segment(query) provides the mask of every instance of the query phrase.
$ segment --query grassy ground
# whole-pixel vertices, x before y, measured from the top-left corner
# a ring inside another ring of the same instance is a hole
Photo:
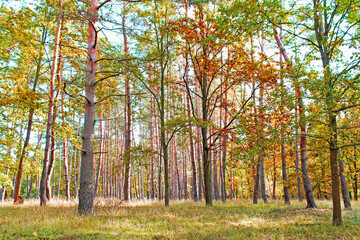
[[[203,203],[195,203],[190,201],[178,202],[171,202],[170,208],[165,208],[162,203],[154,202],[125,205],[115,201],[108,201],[96,200],[94,214],[86,217],[77,215],[77,207],[75,203],[66,203],[62,201],[56,201],[50,204],[45,208],[38,206],[38,202],[27,202],[21,206],[14,206],[10,203],[0,203],[0,239],[360,239],[360,202],[353,203],[353,211],[343,211],[344,224],[340,227],[333,227],[331,223],[331,202],[317,201],[319,208],[314,210],[305,209],[305,203],[294,201],[290,206],[286,206],[281,202],[275,201],[265,205],[261,203],[255,206],[248,200],[230,201],[225,204],[216,201],[213,208],[205,207]]]

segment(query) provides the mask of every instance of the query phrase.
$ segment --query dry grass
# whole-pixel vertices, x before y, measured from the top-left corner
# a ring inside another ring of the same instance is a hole
[[[282,202],[276,201],[265,204],[252,205],[250,201],[245,200],[237,201],[230,201],[225,204],[216,201],[213,208],[205,207],[203,203],[196,203],[189,201],[170,202],[170,208],[165,208],[161,202],[139,202],[127,204],[113,199],[95,199],[95,213],[90,216],[78,216],[76,203],[59,200],[52,201],[46,208],[38,207],[39,201],[26,201],[24,205],[15,206],[10,202],[0,204],[0,234],[2,239],[360,239],[360,202],[353,203],[353,211],[343,211],[344,223],[342,227],[332,227],[331,222],[331,203],[326,201],[317,202],[320,208],[314,210],[304,209],[306,203],[293,201],[291,206],[286,206]]]

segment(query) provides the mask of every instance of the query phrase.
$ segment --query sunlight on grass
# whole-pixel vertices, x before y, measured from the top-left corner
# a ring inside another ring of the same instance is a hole
[[[80,217],[77,213],[77,206],[75,201],[68,202],[59,199],[53,201],[46,207],[40,207],[38,201],[27,201],[21,206],[15,206],[10,202],[0,203],[0,236],[5,239],[37,239],[41,238],[54,239],[291,239],[356,239],[360,230],[360,202],[353,203],[353,211],[343,211],[344,225],[338,228],[331,226],[331,202],[325,201],[318,201],[318,209],[305,209],[305,203],[294,201],[288,206],[279,201],[273,201],[268,204],[253,205],[247,200],[228,201],[227,203],[215,202],[213,208],[205,207],[203,202],[181,201],[171,202],[170,207],[165,209],[162,202],[151,202],[145,201],[126,204],[115,199],[96,199],[94,215]]]

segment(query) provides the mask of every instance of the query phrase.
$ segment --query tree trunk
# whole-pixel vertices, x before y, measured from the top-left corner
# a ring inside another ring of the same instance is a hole
[[[358,171],[357,170],[356,159],[354,159],[354,164],[353,162],[354,168],[354,186],[353,184],[354,192],[354,198],[357,202],[358,198],[358,173],[357,175]]]
[[[202,137],[202,142],[203,150],[202,148],[203,156],[202,158],[203,162],[204,182],[204,192],[205,196],[206,206],[211,206],[213,205],[212,200],[212,190],[211,171],[211,164],[209,156],[209,151],[208,142],[207,131],[208,131],[207,127],[201,127]],[[206,120],[206,116],[204,120],[204,117],[203,119],[204,123]]]
[[[284,124],[281,124],[281,141],[282,139],[281,145],[281,149],[282,169],[283,185],[284,194],[284,198],[285,204],[290,204],[289,185],[287,177],[287,165],[286,160],[285,141],[285,133],[284,135],[285,128]],[[285,89],[284,88],[284,80],[282,74],[281,75],[281,115],[283,119],[285,118],[284,105],[284,93]],[[280,68],[282,71],[283,67],[282,62],[282,56],[280,52]],[[282,33],[280,28],[280,38],[282,38]]]
[[[303,201],[302,193],[301,188],[301,182],[299,164],[299,157],[298,140],[298,115],[298,107],[296,104],[295,111],[295,123],[296,121],[295,128],[295,162],[297,178],[297,182],[298,198],[300,202]]]
[[[131,146],[131,113],[130,84],[129,79],[126,75],[125,78],[125,96],[126,94],[125,101],[125,156],[126,156],[125,160],[125,164],[124,195],[124,200],[129,202],[130,198],[130,183],[129,179],[130,167],[131,156],[129,151]],[[124,13],[122,19],[122,25],[124,41],[124,50],[125,54],[128,54],[128,45],[127,41],[126,24],[126,16],[125,12],[126,6],[126,2],[124,2]]]
[[[306,142],[306,128],[305,111],[302,96],[298,79],[294,77],[296,82],[295,83],[295,89],[297,101],[297,104],[299,108],[299,122],[301,135],[300,140],[300,150],[301,168],[304,188],[305,192],[305,196],[307,201],[307,208],[315,208],[317,207],[314,199],[312,187],[307,168]],[[280,39],[275,29],[274,28],[275,37],[276,41],[281,53],[291,70],[293,70],[291,64]]]
[[[316,208],[317,206],[314,199],[312,186],[310,180],[307,167],[306,143],[306,128],[304,108],[301,97],[299,88],[297,88],[298,90],[298,95],[299,117],[301,134],[300,141],[300,151],[301,167],[303,183],[305,192],[305,196],[307,201],[307,208]]]
[[[261,152],[259,158],[260,158],[259,163],[260,161],[260,176],[261,188],[262,198],[265,204],[266,203],[268,202],[266,193],[265,178],[265,173],[264,158],[263,151],[265,150],[263,147],[263,141],[262,141],[264,133],[263,134],[264,128],[263,124],[264,120],[263,113],[261,107],[262,109],[263,103],[263,87],[260,87],[260,93],[259,98],[260,96],[259,103],[259,115],[260,133],[260,137],[258,141],[260,145],[261,149]]]
[[[254,185],[253,200],[253,204],[257,204],[258,202],[259,185],[260,179],[260,174],[261,162],[261,158],[259,155],[258,161],[256,167],[255,180]]]
[[[102,115],[100,112],[99,117],[100,121],[99,126],[99,155],[97,167],[95,180],[94,193],[94,197],[98,196],[97,195],[97,192],[98,188],[100,175],[102,162],[102,152],[103,136],[102,131],[103,133],[102,124]]]
[[[33,185],[33,175],[31,175],[29,186],[29,190],[28,188],[26,199],[30,199],[31,194]]]
[[[35,110],[34,108],[30,108],[28,118],[27,131],[25,140],[19,159],[19,165],[17,173],[16,182],[14,192],[14,204],[18,199],[18,197],[20,194],[21,181],[23,168],[23,162],[25,158],[26,153],[30,138],[32,126],[34,112]],[[40,75],[40,69],[41,71],[43,52],[42,54],[42,49],[44,46],[47,33],[47,30],[43,27],[42,31],[42,36],[40,53],[38,59],[37,66],[34,83],[32,90],[35,93],[36,89]]]
[[[86,98],[85,103],[85,117],[83,135],[83,143],[81,155],[80,183],[78,213],[81,215],[85,214],[85,215],[93,213],[93,202],[94,198],[93,179],[93,152],[94,136],[95,114],[95,94],[96,64],[97,42],[97,31],[95,28],[98,17],[98,0],[91,0],[87,18],[89,22],[88,27],[89,30],[88,35],[88,54],[86,75],[85,82],[85,94]]]
[[[260,172],[260,176],[261,188],[262,198],[265,204],[266,203],[268,202],[267,197],[266,191],[265,178],[265,174],[264,167],[265,169],[264,162],[264,157],[262,154],[260,158],[261,158]]]
[[[70,199],[70,177],[69,172],[68,155],[68,140],[64,138],[63,141],[63,159],[64,169],[65,187],[65,195],[68,202]]]
[[[339,172],[337,164],[338,164],[338,157],[337,134],[337,130],[336,115],[335,115],[331,112],[329,112],[329,125],[331,130],[331,134],[329,142],[330,144],[330,158],[331,168],[332,188],[333,210],[333,225],[338,226],[342,224],[341,207],[340,201]]]
[[[222,202],[226,202],[226,196],[227,198],[226,191],[226,182],[225,178],[226,170],[226,161],[227,145],[228,135],[226,132],[222,138],[222,159],[219,160],[222,161],[220,170],[221,172],[220,177],[221,175],[221,196]],[[223,126],[226,126],[227,124],[227,117],[228,113],[227,102],[227,92],[225,92],[225,103],[223,104],[224,106],[224,119]]]
[[[59,155],[58,162],[59,162],[58,167],[58,179],[57,190],[56,195],[58,199],[60,197],[61,181],[61,175],[62,163],[61,165],[62,160],[61,155],[61,151],[59,151]],[[61,142],[59,142],[59,146],[61,146]]]
[[[39,178],[37,176],[36,181],[35,196],[36,199],[39,199],[39,184],[40,186],[39,182]]]
[[[74,159],[74,186],[75,194],[74,192],[75,198],[78,198],[78,194],[79,184],[78,185],[80,172],[81,156],[81,152],[82,151],[78,150],[75,152]],[[81,132],[81,116],[79,116],[79,118],[77,130],[77,135],[80,136]],[[79,155],[79,161],[77,161],[77,155]],[[74,127],[75,129],[75,126]],[[77,153],[79,154],[76,154]]]
[[[2,187],[0,191],[0,201],[3,202],[4,201],[4,197],[6,188],[3,186]],[[5,170],[5,175],[8,175],[9,170],[7,167]]]
[[[46,178],[46,199],[48,202],[51,198],[52,194],[51,189],[50,182],[51,176],[54,180],[55,178],[55,174],[53,174],[54,169],[55,157],[55,150],[56,146],[55,139],[54,137],[51,137],[51,147],[49,159],[49,163],[48,170]],[[53,123],[55,122],[57,106],[54,106],[54,112],[53,119]],[[53,129],[51,134],[52,136],[53,134]],[[40,181],[40,185],[41,185],[41,179]],[[41,192],[40,194],[40,199],[41,197]],[[41,186],[39,186],[40,187],[41,189]]]
[[[54,87],[57,70],[58,64],[59,47],[60,39],[61,26],[62,16],[62,0],[59,0],[59,13],[57,17],[57,26],[55,40],[55,45],[50,79],[50,92],[49,96],[50,96],[48,108],[48,112],[46,132],[45,145],[45,150],[43,163],[43,167],[40,184],[40,206],[46,206],[46,183],[47,175],[48,171],[49,157],[51,150],[51,137],[53,120],[54,102],[55,97],[54,93],[55,89]]]
[[[201,160],[200,142],[200,127],[198,126],[196,126],[196,136],[198,140],[197,145],[197,152],[198,170],[198,200],[201,201],[202,199],[203,192],[202,189],[202,177],[201,164],[202,158]],[[199,108],[198,103],[198,99],[196,96],[196,115],[198,115],[198,110]],[[197,84],[195,87],[197,93],[199,92],[198,89]]]
[[[189,132],[190,150],[190,158],[192,170],[192,193],[194,201],[198,201],[199,200],[198,198],[197,179],[197,174],[195,158],[194,146],[193,135],[192,124],[190,120],[189,125]],[[188,94],[186,98],[187,100],[187,109],[188,117],[192,116],[191,115],[190,110],[190,100]],[[187,78],[188,78],[188,74],[186,73]]]
[[[343,161],[339,158],[338,160],[339,162],[340,172],[339,172],[341,184],[341,190],[344,203],[345,208],[349,210],[351,210],[351,206],[349,194],[347,185],[346,180],[344,173],[345,169]]]
[[[168,146],[166,142],[165,118],[165,79],[163,75],[163,73],[161,78],[161,82],[160,111],[160,123],[161,145],[164,163],[164,174],[165,194],[165,206],[169,206],[169,173],[168,152]],[[163,64],[160,65],[163,66]]]
[[[234,192],[233,177],[233,161],[232,163],[233,156],[233,152],[231,149],[230,154],[231,154],[230,157],[231,161],[230,159],[230,199],[232,200],[235,196]]]
[[[213,189],[213,197],[215,200],[219,200],[219,191],[217,177],[217,152],[216,150],[211,152],[213,152],[213,183],[212,181]],[[211,162],[211,159],[210,160]]]
[[[275,201],[276,197],[276,177],[277,173],[276,166],[276,162],[275,149],[274,147],[273,158],[273,188],[272,199],[274,199]]]
[[[187,162],[186,153],[186,149],[184,146],[183,149],[182,155],[183,161],[183,181],[184,197],[185,201],[188,197],[187,182],[188,178],[187,173]]]
[[[152,200],[155,199],[155,193],[154,174],[154,159],[153,154],[150,158],[150,196]],[[153,98],[151,98],[151,107],[150,126],[150,146],[153,151],[154,149],[154,144],[153,140],[154,136],[154,128],[153,124],[154,116],[153,117],[154,107]]]

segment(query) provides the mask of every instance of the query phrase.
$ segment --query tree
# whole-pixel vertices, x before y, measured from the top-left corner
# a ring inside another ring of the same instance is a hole
[[[55,39],[54,53],[52,63],[52,68],[50,78],[50,96],[48,108],[48,113],[46,133],[45,150],[43,165],[43,169],[41,178],[40,187],[40,206],[46,206],[46,182],[48,170],[48,165],[49,157],[51,149],[50,150],[51,144],[51,138],[53,118],[53,107],[55,95],[55,91],[54,87],[55,79],[57,71],[58,63],[58,56],[59,50],[60,36],[62,16],[62,0],[59,0],[59,12],[57,18],[57,25]]]

